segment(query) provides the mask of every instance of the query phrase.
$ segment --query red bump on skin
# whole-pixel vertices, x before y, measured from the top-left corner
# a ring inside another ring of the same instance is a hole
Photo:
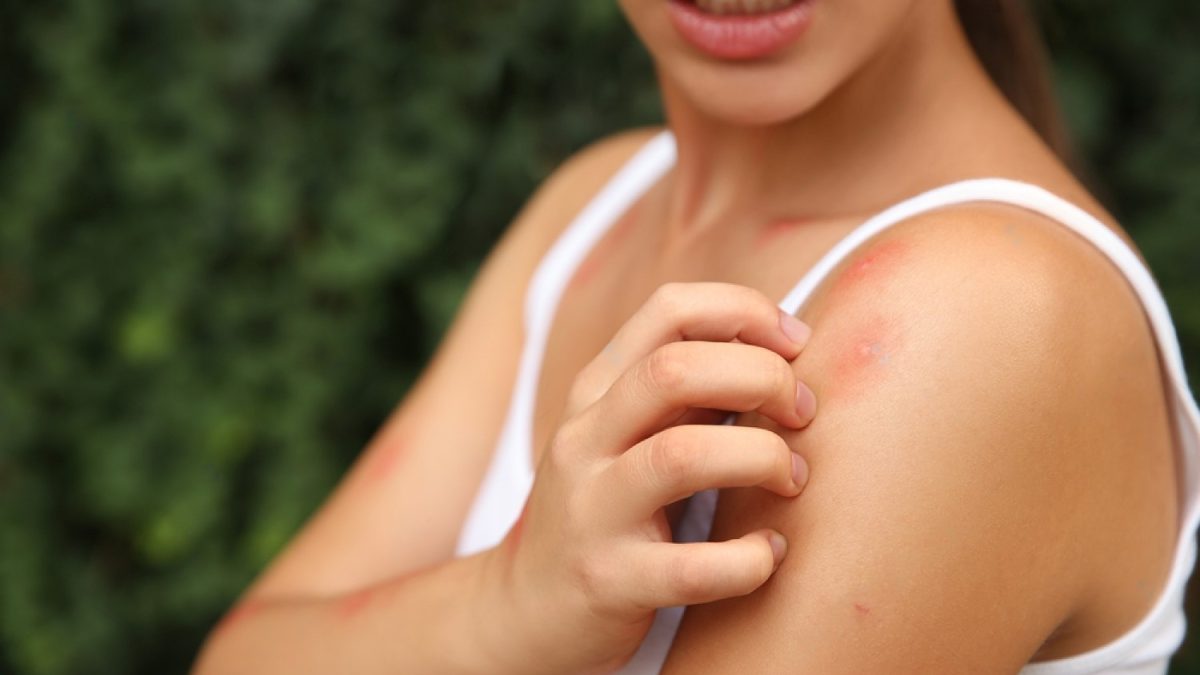
[[[871,611],[870,607],[864,604],[859,602],[855,602],[853,606],[856,611],[858,615],[863,616],[869,615]]]
[[[263,601],[255,599],[249,599],[241,602],[234,606],[219,622],[214,630],[215,634],[223,633],[236,624],[241,622],[259,612],[263,607],[265,603]]]
[[[792,232],[797,228],[809,222],[809,219],[798,217],[796,218],[784,219],[775,221],[760,230],[754,244],[756,248],[762,248],[772,243],[782,236]]]
[[[387,432],[378,440],[379,446],[371,450],[372,455],[369,460],[365,469],[365,474],[369,482],[376,482],[384,480],[392,474],[397,467],[407,445],[407,439],[398,431]]]
[[[876,382],[887,374],[900,344],[899,333],[892,321],[876,315],[840,335],[841,343],[837,346],[833,361],[831,388],[836,393],[846,395],[860,393],[865,386]]]
[[[337,603],[336,610],[337,615],[343,619],[347,619],[359,613],[370,604],[373,597],[377,591],[377,587],[367,587],[346,596]]]
[[[392,473],[397,463],[399,453],[397,447],[392,446],[381,449],[370,465],[368,473],[369,478],[373,481],[378,481],[384,479]]]
[[[898,262],[906,257],[909,247],[906,242],[899,240],[887,240],[870,248],[847,268],[836,277],[831,292],[840,293],[871,284],[885,277],[896,268]]]

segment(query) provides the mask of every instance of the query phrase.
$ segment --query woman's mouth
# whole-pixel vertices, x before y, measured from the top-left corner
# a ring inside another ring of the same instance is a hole
[[[720,59],[752,59],[765,57],[781,49],[799,38],[811,22],[813,0],[668,0],[668,11],[675,29],[693,46],[705,53]]]

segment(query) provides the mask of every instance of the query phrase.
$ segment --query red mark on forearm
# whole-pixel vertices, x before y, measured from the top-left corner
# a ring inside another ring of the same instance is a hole
[[[350,594],[344,597],[336,604],[335,611],[338,617],[342,619],[348,619],[358,614],[370,604],[377,591],[377,587],[366,587]]]
[[[364,473],[368,481],[372,483],[382,481],[393,474],[408,444],[407,440],[402,432],[398,430],[385,430],[377,441],[378,445],[370,450],[371,455],[367,460]]]
[[[222,634],[228,631],[232,627],[258,613],[265,605],[264,601],[252,598],[240,602],[227,612],[214,629],[214,635]]]
[[[894,271],[898,265],[907,255],[909,247],[906,242],[899,240],[886,240],[867,249],[860,257],[853,259],[849,266],[839,273],[833,282],[832,293],[841,293],[860,288],[873,286]]]

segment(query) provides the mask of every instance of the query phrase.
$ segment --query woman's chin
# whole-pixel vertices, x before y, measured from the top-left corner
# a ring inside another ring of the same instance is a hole
[[[711,100],[695,102],[695,106],[711,119],[731,125],[748,127],[769,126],[784,123],[801,115],[806,111],[803,107],[780,106],[744,101],[735,102]]]
[[[730,124],[742,126],[767,126],[782,123],[805,114],[821,100],[823,94],[807,83],[777,83],[771,86],[764,86],[761,82],[747,81],[738,82],[738,78],[722,78],[717,81],[710,81],[701,83],[677,82],[672,88],[676,94],[686,99],[688,106],[697,110],[707,117]]]

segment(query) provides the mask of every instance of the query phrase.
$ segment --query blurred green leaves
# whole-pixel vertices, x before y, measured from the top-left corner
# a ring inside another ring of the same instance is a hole
[[[650,64],[612,2],[409,2],[405,0],[131,0],[121,3],[63,0],[3,7],[0,47],[0,673],[183,672],[208,626],[320,500],[428,359],[480,260],[539,180],[571,151],[611,131],[657,120],[659,112]],[[1103,194],[1142,244],[1171,301],[1193,370],[1200,359],[1200,127],[1200,48],[1193,40],[1198,7],[1185,1],[1107,6],[1075,0],[1042,4],[1066,106]]]
[[[0,533],[0,673],[182,672],[214,619],[316,505],[428,358],[481,258],[536,184],[562,158],[595,136],[656,117],[649,65],[613,6],[497,3],[321,2],[313,0],[101,3],[68,0],[6,8],[0,59]]]

